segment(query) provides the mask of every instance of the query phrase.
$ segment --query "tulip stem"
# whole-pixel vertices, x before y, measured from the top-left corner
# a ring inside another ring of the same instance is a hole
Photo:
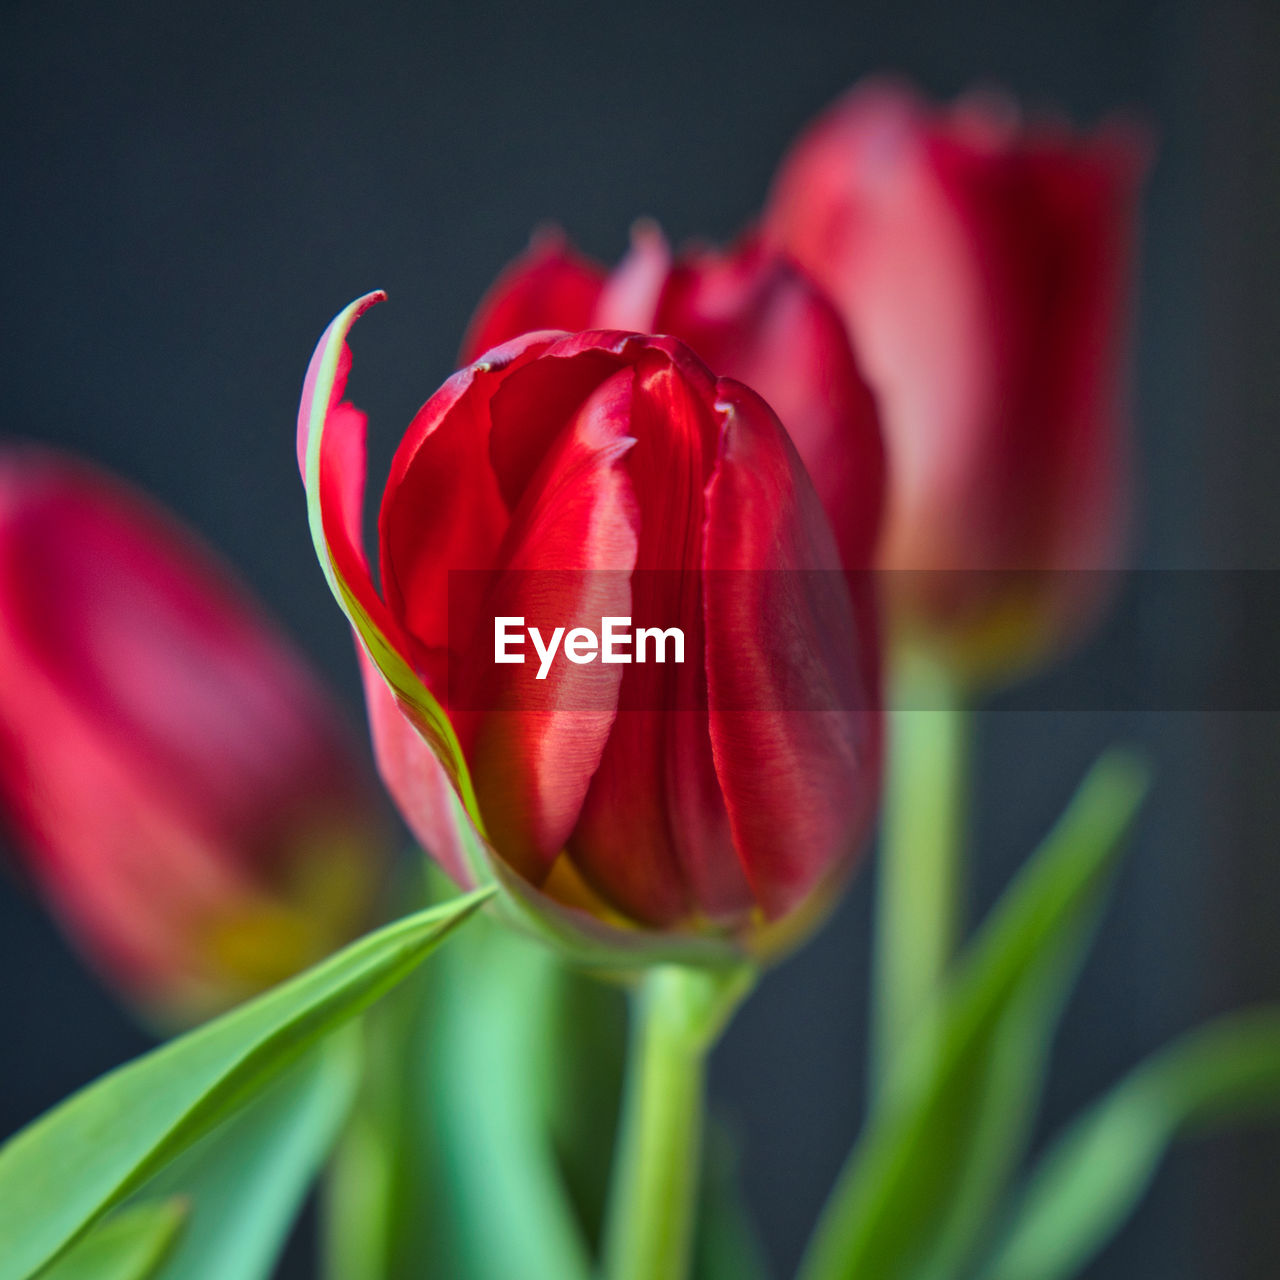
[[[966,879],[964,862],[970,726],[964,695],[951,671],[915,652],[900,656],[892,676],[887,785],[878,871],[871,1041],[871,1076],[873,1093],[878,1093],[892,1070],[894,1056],[942,981],[962,932]]]
[[[684,1280],[689,1269],[701,1159],[706,1057],[754,979],[754,971],[745,967],[723,972],[662,965],[647,972],[634,994],[634,1022],[620,1134],[607,1215],[604,1244],[604,1276],[609,1280]]]

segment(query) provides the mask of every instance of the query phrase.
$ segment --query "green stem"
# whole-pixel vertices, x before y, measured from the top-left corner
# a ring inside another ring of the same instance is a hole
[[[605,1230],[604,1273],[608,1280],[683,1280],[688,1273],[699,1180],[706,1056],[755,976],[750,969],[715,972],[663,965],[648,972],[636,993],[635,1018],[619,1142]]]
[[[937,989],[960,939],[965,889],[964,855],[970,725],[963,693],[950,671],[918,654],[901,656],[894,670],[891,688],[888,773],[878,877],[872,1020],[872,1083],[876,1093],[888,1078],[895,1053]]]

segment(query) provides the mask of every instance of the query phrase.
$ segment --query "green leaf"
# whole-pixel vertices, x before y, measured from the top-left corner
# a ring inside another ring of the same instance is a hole
[[[190,1214],[178,1248],[159,1274],[159,1280],[267,1280],[305,1196],[333,1142],[354,1098],[360,1067],[360,1043],[355,1028],[348,1028],[311,1051],[253,1102],[204,1138],[145,1186],[139,1195],[180,1194],[190,1206]]]
[[[142,1204],[121,1210],[88,1234],[52,1266],[41,1272],[41,1280],[154,1280],[183,1228],[186,1214],[186,1203],[177,1199],[163,1202]]]
[[[623,986],[559,962],[551,980],[540,1052],[543,1106],[568,1193],[594,1255],[602,1239],[624,1081],[628,1031],[628,1004]]]
[[[0,1257],[0,1280],[24,1280],[63,1251],[95,1221],[183,1151],[248,1102],[319,1039],[362,1010],[411,972],[452,928],[476,911],[489,895],[486,890],[386,926],[276,989],[100,1078],[25,1128],[0,1148],[0,1238],[6,1246]]]
[[[1063,818],[1019,875],[967,951],[930,1012],[914,1030],[826,1206],[801,1269],[802,1280],[914,1280],[944,1274],[943,1266],[964,1253],[1003,1183],[1032,1109],[1048,1033],[1097,915],[1125,837],[1146,787],[1146,769],[1128,754],[1113,751],[1092,769]]]
[[[1002,1240],[981,1272],[981,1280],[1060,1280],[1078,1274],[1124,1223],[1145,1193],[1169,1144],[1179,1135],[1221,1123],[1263,1115],[1280,1118],[1280,1009],[1270,1008],[1233,1015],[1194,1032],[1151,1058],[1074,1123],[1043,1157],[1018,1200]]]
[[[558,1008],[566,976],[561,960],[546,947],[489,924],[449,955],[447,965],[434,975],[428,1033],[438,1044],[429,1070],[435,1108],[433,1142],[441,1193],[445,1198],[458,1276],[471,1280],[499,1280],[518,1275],[524,1280],[584,1280],[592,1272],[589,1244],[566,1187],[551,1133],[555,1089],[562,1062],[574,1053],[571,1041],[557,1045]],[[504,1206],[500,1216],[492,1213],[495,1202]]]
[[[429,1254],[435,1273],[465,1280],[504,1280],[511,1275],[570,1279],[588,1273],[593,1224],[601,1212],[594,1199],[607,1181],[625,1032],[625,1007],[620,991],[571,971],[556,953],[486,919],[476,923],[449,951],[366,1018],[368,1067],[361,1099],[325,1185],[326,1273],[333,1280],[417,1280]]]
[[[713,1121],[707,1125],[701,1192],[692,1269],[694,1280],[768,1280],[769,1269],[739,1183],[737,1149],[725,1126]]]
[[[436,1043],[423,1043],[419,1031],[424,1015],[424,998],[435,969],[448,963],[448,952],[436,967],[420,970],[362,1020],[364,1070],[356,1104],[327,1169],[321,1204],[323,1274],[333,1280],[409,1280],[422,1272],[424,1258],[431,1257],[433,1270],[445,1276],[452,1272],[436,1234],[441,1198],[427,1177],[424,1145],[434,1128],[427,1082]],[[482,920],[471,928],[486,927]]]

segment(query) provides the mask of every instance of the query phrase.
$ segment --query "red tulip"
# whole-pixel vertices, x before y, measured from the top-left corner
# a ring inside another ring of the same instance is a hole
[[[600,942],[614,961],[629,943],[652,955],[654,946],[756,947],[820,902],[847,871],[873,816],[879,769],[879,709],[869,671],[875,636],[855,627],[834,541],[803,467],[772,410],[748,387],[714,375],[679,341],[620,332],[532,333],[498,347],[454,376],[420,409],[398,450],[379,512],[382,595],[375,588],[359,542],[364,419],[341,399],[349,360],[344,337],[373,295],[343,311],[323,337],[310,367],[299,422],[299,446],[317,546],[331,584],[364,643],[373,742],[384,779],[415,834],[454,878],[467,885],[495,876],[513,892],[515,903],[576,942]],[[550,632],[633,615],[683,630],[687,662],[556,661],[540,681],[534,665],[497,664],[491,639],[496,619],[517,616]]]
[[[634,230],[632,250],[611,275],[570,249],[558,233],[540,233],[526,254],[508,267],[481,303],[463,346],[463,361],[473,360],[492,347],[532,330],[602,328],[675,335],[711,367],[750,386],[769,403],[791,435],[830,519],[844,563],[853,571],[868,566],[879,530],[884,482],[884,460],[875,404],[856,363],[842,319],[832,303],[788,256],[766,251],[755,236],[747,236],[730,251],[696,248],[673,257],[657,227],[643,222]]]
[[[1136,213],[1147,148],[1133,129],[1116,125],[1079,137],[1058,124],[1023,125],[1009,102],[977,96],[948,109],[934,109],[902,86],[872,82],[841,99],[798,140],[780,169],[763,226],[768,242],[795,255],[838,302],[879,399],[891,464],[888,521],[881,562],[890,574],[898,620],[972,670],[1031,658],[1084,622],[1094,609],[1103,574],[1074,572],[1116,567],[1126,506],[1125,427],[1126,340]]]
[[[84,463],[33,449],[8,448],[0,456],[0,797],[28,869],[78,945],[124,990],[162,1018],[186,1020],[232,1002],[318,959],[364,924],[379,866],[376,812],[334,710],[299,655],[269,626],[225,569],[172,518],[110,477]]]

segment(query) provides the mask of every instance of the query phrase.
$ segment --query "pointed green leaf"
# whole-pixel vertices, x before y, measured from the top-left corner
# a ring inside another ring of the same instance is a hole
[[[826,1206],[800,1273],[805,1280],[914,1280],[939,1274],[940,1259],[962,1252],[982,1207],[996,1196],[1034,1095],[1035,1072],[1053,1016],[1088,933],[1146,785],[1146,770],[1130,756],[1115,751],[1096,764],[1057,827],[1022,871],[964,956],[930,1014],[913,1034]]]
[[[181,1199],[132,1206],[113,1215],[88,1234],[52,1266],[41,1272],[41,1280],[155,1280],[184,1226],[186,1206]]]
[[[25,1280],[69,1245],[95,1221],[210,1130],[249,1101],[320,1038],[362,1010],[411,972],[452,928],[476,911],[490,893],[485,890],[395,923],[355,943],[319,965],[262,996],[100,1078],[15,1135],[0,1151],[0,1280]]]
[[[442,1275],[453,1274],[436,1235],[440,1199],[425,1174],[423,1145],[434,1129],[426,1079],[435,1045],[423,1046],[424,1062],[417,1057],[418,1026],[424,1015],[425,992],[437,966],[417,972],[361,1021],[364,1068],[355,1105],[327,1168],[321,1193],[322,1275],[331,1280],[409,1280],[423,1271],[423,1259],[430,1257],[433,1270]]]
[[[505,1280],[514,1270],[522,1276],[566,1277],[586,1274],[598,1231],[611,1162],[626,1031],[626,1006],[621,990],[575,971],[554,951],[485,919],[366,1019],[368,1065],[358,1105],[326,1182],[326,1275],[332,1280],[416,1280],[428,1255],[435,1273],[461,1280]],[[444,877],[436,874],[435,892],[444,891]],[[492,1213],[499,1198],[505,1211]]]
[[[487,922],[452,952],[432,979],[425,1044],[436,1044],[428,1070],[436,1110],[430,1139],[439,1194],[446,1209],[456,1275],[471,1280],[501,1280],[518,1274],[524,1280],[586,1280],[592,1269],[588,1244],[565,1187],[550,1129],[553,1091],[572,1046],[556,1044],[557,1004],[563,993],[564,970],[560,960],[543,946]],[[503,1214],[494,1217],[493,1203],[503,1204]]]
[[[245,1109],[218,1127],[170,1165],[138,1194],[149,1199],[159,1195],[180,1195],[190,1206],[187,1224],[175,1252],[158,1274],[158,1280],[268,1280],[294,1220],[349,1110],[360,1073],[360,1044],[356,1029],[350,1027],[313,1049]]]
[[[1006,1234],[981,1273],[982,1280],[1062,1280],[1078,1274],[1124,1223],[1145,1193],[1169,1144],[1182,1133],[1222,1122],[1259,1116],[1280,1117],[1280,1008],[1236,1014],[1192,1033],[1147,1061],[1071,1126],[1040,1161],[1015,1207]]]

